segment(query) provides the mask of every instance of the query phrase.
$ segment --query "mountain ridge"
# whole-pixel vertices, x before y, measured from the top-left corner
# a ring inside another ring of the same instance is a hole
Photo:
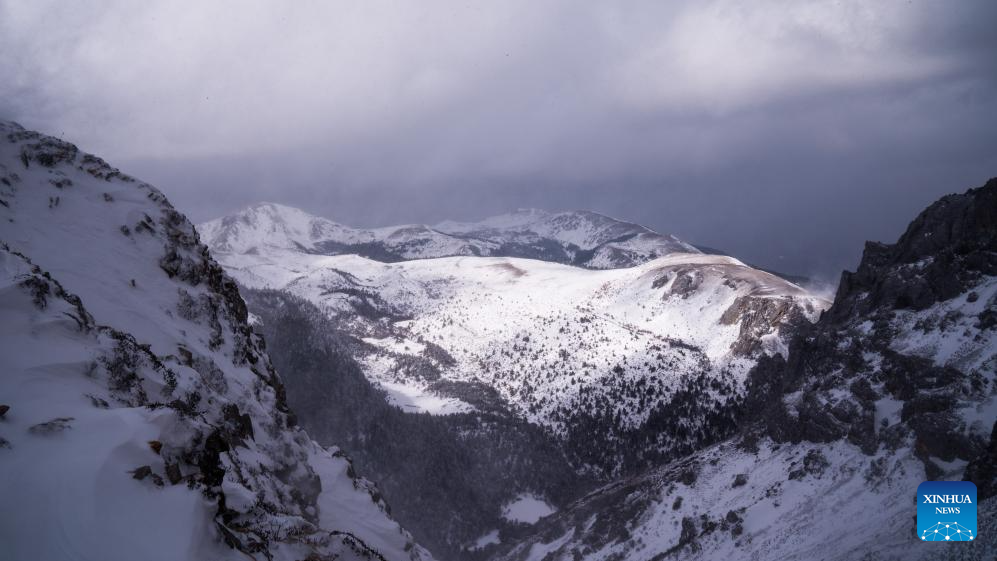
[[[374,484],[358,476],[340,449],[319,447],[298,425],[286,403],[284,387],[265,350],[262,338],[250,328],[248,312],[237,288],[200,241],[193,225],[154,187],[130,177],[69,143],[0,121],[0,307],[5,321],[0,322],[0,394],[5,402],[0,417],[0,489],[5,501],[0,517],[0,538],[6,554],[19,559],[59,559],[84,555],[108,560],[201,558],[238,559],[256,555],[276,560],[309,559],[428,560],[432,556],[392,519]]]
[[[588,268],[557,258],[561,242],[598,244],[620,232],[579,226],[573,214],[539,228],[533,224],[555,215],[531,211],[485,225],[487,239],[547,239],[549,253],[499,256],[477,255],[386,259],[340,246],[330,256],[308,245],[332,227],[301,220],[290,236],[299,243],[263,243],[275,229],[262,220],[220,219],[203,228],[206,241],[231,275],[253,294],[252,304],[280,345],[272,350],[281,362],[310,365],[295,398],[314,407],[311,397],[336,391],[333,380],[357,370],[385,396],[371,399],[362,412],[392,404],[410,413],[431,413],[432,421],[385,415],[416,443],[431,440],[438,448],[468,450],[475,456],[489,457],[484,441],[523,442],[523,449],[509,449],[510,474],[494,481],[469,480],[449,463],[436,469],[451,480],[450,499],[467,508],[459,528],[427,527],[422,513],[447,511],[441,495],[430,500],[412,491],[436,484],[391,454],[358,450],[381,426],[369,423],[343,431],[312,411],[307,421],[314,430],[354,445],[366,471],[382,474],[386,496],[399,498],[401,520],[421,530],[420,538],[454,559],[472,558],[469,548],[499,531],[515,531],[500,516],[518,496],[557,508],[573,497],[563,491],[563,481],[597,482],[640,471],[711,444],[734,432],[747,373],[761,355],[784,353],[791,333],[816,319],[828,303],[780,277],[749,267],[733,257],[671,251],[655,258],[646,254],[611,269]],[[286,340],[278,335],[279,326],[304,324],[348,334],[352,342]],[[343,358],[325,368],[311,365],[311,356],[325,356],[331,344]],[[229,236],[219,233],[222,221],[242,225]],[[481,224],[446,227],[467,232],[481,232]],[[315,309],[289,318],[289,310],[304,310],[301,298]],[[530,464],[541,473],[534,476],[521,470]],[[326,316],[322,322],[307,316],[315,312]],[[488,553],[474,548],[476,560]],[[497,227],[514,227],[508,235]]]
[[[698,249],[670,235],[663,235],[642,226],[625,222],[591,211],[572,211],[552,213],[535,209],[525,209],[471,223],[447,221],[434,225],[414,224],[366,229],[351,228],[293,207],[274,203],[257,203],[228,216],[200,224],[199,229],[208,244],[220,252],[245,252],[258,245],[273,245],[326,255],[353,253],[384,262],[465,255],[526,257],[600,269],[630,266],[674,252],[700,253]],[[268,240],[259,236],[260,231],[271,232]]]
[[[787,354],[762,357],[749,375],[739,434],[635,477],[621,479],[592,493],[539,523],[527,537],[494,550],[494,561],[631,559],[635,560],[753,558],[850,560],[855,559],[992,559],[997,552],[993,531],[997,513],[997,322],[997,252],[997,181],[942,199],[918,215],[896,244],[868,243],[856,272],[845,272],[834,305],[813,325],[796,333]],[[923,547],[914,530],[912,500],[922,480],[971,479],[978,486],[980,529],[972,544],[940,551]]]

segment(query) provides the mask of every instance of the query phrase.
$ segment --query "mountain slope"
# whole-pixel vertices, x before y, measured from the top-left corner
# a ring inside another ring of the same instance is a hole
[[[279,364],[305,365],[288,378],[289,396],[309,431],[328,442],[344,442],[366,472],[375,475],[402,520],[438,555],[453,559],[480,559],[494,549],[498,536],[525,532],[523,525],[502,515],[526,506],[558,509],[608,477],[634,473],[725,438],[734,431],[747,372],[760,356],[783,352],[792,332],[815,319],[827,303],[794,285],[729,257],[673,252],[685,246],[669,246],[667,255],[652,260],[653,253],[632,256],[637,265],[604,270],[566,265],[565,247],[609,247],[640,228],[590,213],[551,214],[525,211],[475,224],[443,223],[432,230],[454,232],[452,239],[478,243],[468,256],[400,260],[399,253],[385,259],[385,244],[344,238],[339,226],[286,207],[264,204],[199,227],[219,260],[251,294],[250,305],[272,343],[271,354]],[[325,410],[321,397],[349,391],[358,410],[350,420]],[[538,250],[525,253],[548,260],[487,256],[483,239],[493,251],[515,254],[528,245]],[[352,378],[355,368],[382,392],[382,398]],[[329,255],[330,238],[339,236],[335,253],[352,250],[362,255]],[[408,413],[433,413],[434,419],[384,410],[390,402]],[[298,299],[304,299],[327,318],[317,320]],[[404,441],[367,449],[390,436]],[[402,232],[391,243],[415,239]],[[448,512],[455,507],[462,509],[458,522]]]
[[[551,213],[535,209],[523,209],[514,213],[492,217],[476,223],[442,222],[435,227],[438,231],[475,239],[494,240],[500,243],[500,251],[487,255],[535,258],[557,262],[562,262],[597,269],[629,267],[673,253],[699,253],[695,247],[670,235],[663,235],[642,226],[617,220],[597,213],[586,211],[574,211]],[[538,255],[516,248],[537,248]],[[556,246],[560,246],[563,255],[558,259]]]
[[[239,282],[248,287],[286,290],[311,302],[349,327],[368,344],[354,350],[368,377],[386,390],[394,403],[413,411],[451,413],[475,410],[504,412],[540,425],[570,445],[580,468],[612,472],[634,469],[679,452],[684,453],[732,429],[732,403],[741,398],[745,374],[760,356],[785,351],[784,340],[798,327],[815,320],[826,303],[778,277],[751,268],[730,257],[675,252],[634,267],[598,271],[536,260],[502,257],[456,257],[384,263],[355,255],[322,255],[305,247],[301,232],[332,231],[330,226],[286,218],[303,215],[284,210],[245,222],[245,214],[210,222],[205,228],[216,256]],[[614,221],[602,223],[603,231],[546,214],[526,213],[475,225],[447,225],[452,231],[480,232],[483,227],[515,237],[526,229],[581,244],[596,243],[602,235],[616,235]],[[285,244],[281,233],[290,231],[297,242]]]
[[[301,423],[319,443],[337,443],[348,451],[358,470],[377,481],[396,518],[439,558],[467,561],[484,558],[477,543],[481,537],[502,529],[506,532],[517,525],[502,517],[503,508],[525,493],[539,495],[555,507],[563,506],[597,483],[575,473],[563,451],[541,428],[510,416],[481,411],[444,415],[413,415],[387,402],[383,391],[370,382],[354,358],[356,347],[367,346],[348,329],[306,301],[283,291],[242,289],[243,294],[257,319],[255,328],[266,336],[268,351],[286,384],[288,404],[297,412]]]
[[[26,130],[13,123],[0,123],[0,305],[4,319],[0,328],[0,497],[0,542],[10,559],[244,559],[247,555],[275,559],[429,559],[429,555],[388,515],[372,484],[355,476],[351,465],[336,448],[322,449],[299,428],[285,402],[283,385],[263,349],[263,342],[247,325],[247,311],[234,282],[216,265],[191,225],[155,188],[133,179],[70,144]]]
[[[214,251],[224,253],[245,253],[273,248],[290,249],[325,255],[355,254],[383,262],[455,256],[497,256],[531,258],[598,269],[629,267],[675,252],[698,253],[696,248],[669,235],[662,235],[643,227],[590,212],[578,211],[557,213],[529,210],[493,217],[478,223],[444,222],[434,227],[410,225],[370,229],[353,229],[291,207],[270,203],[260,203],[229,216],[204,223],[198,228],[205,241]]]
[[[692,559],[917,559],[926,558],[993,559],[997,549],[992,528],[997,515],[997,328],[997,179],[983,187],[943,198],[923,212],[895,245],[868,244],[857,272],[844,274],[835,303],[813,327],[795,336],[786,360],[780,354],[761,359],[749,375],[744,424],[738,437],[597,491],[540,523],[529,537],[495,555],[501,560]],[[975,481],[979,491],[980,540],[945,549],[925,547],[914,533],[914,496],[918,484],[926,479],[964,479]]]

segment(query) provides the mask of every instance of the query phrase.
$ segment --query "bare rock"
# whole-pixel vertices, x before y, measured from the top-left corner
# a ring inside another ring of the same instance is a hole
[[[137,480],[142,480],[151,475],[152,475],[152,471],[151,466],[146,465],[138,468],[130,472],[133,478]]]
[[[29,432],[36,435],[51,435],[71,428],[71,422],[75,420],[73,417],[59,417],[46,422],[36,424],[29,428]]]

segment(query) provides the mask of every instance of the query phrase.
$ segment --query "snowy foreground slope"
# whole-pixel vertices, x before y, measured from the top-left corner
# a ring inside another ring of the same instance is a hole
[[[73,145],[0,122],[0,427],[0,557],[13,560],[342,559],[428,560],[429,555],[390,517],[372,484],[356,476],[348,460],[335,449],[321,449],[296,424],[284,401],[284,389],[263,348],[263,342],[247,325],[247,311],[235,285],[213,261],[190,224],[155,188],[126,176]]]
[[[444,222],[432,227],[424,225],[409,225],[367,229],[351,228],[291,207],[270,203],[260,203],[229,216],[201,224],[198,228],[207,244],[215,251],[238,253],[269,248],[292,249],[327,255],[354,254],[385,262],[454,256],[496,256],[531,258],[597,269],[628,267],[674,252],[700,253],[695,247],[672,236],[660,234],[645,227],[586,211],[550,213],[534,209],[526,209],[474,223]]]
[[[619,434],[641,430],[654,422],[685,425],[685,431],[666,433],[654,429],[650,444],[636,447],[617,439],[615,445],[641,455],[685,449],[708,437],[709,423],[729,424],[730,404],[742,395],[745,376],[758,357],[783,352],[790,333],[815,320],[827,303],[779,277],[749,267],[731,257],[675,252],[629,268],[594,270],[537,260],[506,257],[455,257],[384,263],[356,255],[322,255],[283,240],[281,233],[325,222],[283,207],[264,222],[248,220],[267,207],[257,206],[238,216],[212,222],[202,228],[215,256],[240,283],[251,288],[283,289],[310,301],[334,317],[345,319],[367,345],[356,352],[369,378],[382,386],[394,402],[408,410],[442,413],[503,408],[564,438],[612,440]],[[238,239],[217,235],[219,224],[239,224]],[[589,460],[613,471],[620,459],[594,456]],[[600,450],[613,457],[612,446]]]
[[[738,436],[638,476],[610,484],[540,522],[529,537],[500,547],[493,559],[507,561],[718,559],[826,560],[997,559],[997,267],[997,182],[994,178],[983,187],[941,199],[918,216],[895,245],[869,243],[857,272],[844,274],[835,302],[816,325],[794,338],[787,357],[764,357],[748,376],[745,420]],[[922,543],[915,534],[916,485],[926,480],[973,480],[979,491],[979,540],[946,545]]]

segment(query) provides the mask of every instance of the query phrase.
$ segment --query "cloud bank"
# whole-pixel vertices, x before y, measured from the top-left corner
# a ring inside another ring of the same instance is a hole
[[[71,3],[0,1],[0,115],[61,135],[159,185],[182,209],[201,220],[261,199],[282,201],[358,226],[475,218],[520,207],[588,208],[639,222],[779,269],[830,274],[855,263],[863,239],[894,239],[916,211],[942,193],[969,188],[997,173],[997,38],[990,29],[997,16],[993,2],[867,2],[709,1],[601,3],[550,2],[102,2]]]

